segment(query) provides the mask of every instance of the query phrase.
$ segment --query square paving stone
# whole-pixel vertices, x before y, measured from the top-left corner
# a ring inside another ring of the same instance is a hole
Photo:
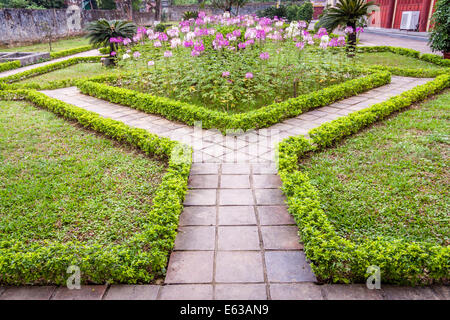
[[[219,191],[219,204],[222,205],[253,205],[254,203],[253,197],[252,190],[248,189],[222,189],[220,190]]]
[[[250,180],[249,175],[222,175],[221,177],[220,188],[225,188],[232,189],[241,188],[246,189],[250,188]]]
[[[0,300],[49,300],[56,288],[57,287],[51,286],[22,286],[20,287],[6,287],[6,289],[0,297]]]
[[[285,203],[285,198],[280,189],[256,189],[255,192],[256,197],[256,201],[258,205],[280,205]]]
[[[186,196],[184,203],[184,205],[196,205],[200,206],[209,205],[215,205],[216,203],[216,193],[217,193],[216,189],[195,189],[193,190],[189,190]]]
[[[304,252],[300,251],[266,251],[265,254],[268,278],[269,282],[311,282],[316,281],[316,278],[312,272],[310,266],[305,257]]]
[[[450,300],[450,286],[440,285],[435,285],[437,286],[433,286],[434,291],[439,294],[442,298],[446,300]]]
[[[162,287],[160,293],[158,300],[213,300],[213,289],[212,285],[198,284],[196,285],[167,285]]]
[[[219,227],[218,232],[218,250],[259,250],[260,248],[258,229],[256,226],[228,226],[224,227]]]
[[[175,245],[174,250],[214,250],[215,246],[215,227],[211,226],[191,226],[187,227],[180,227],[177,235],[175,241]]]
[[[179,225],[182,226],[207,225],[215,225],[216,221],[216,207],[211,207],[194,206],[190,207],[185,207],[180,217]]]
[[[174,283],[208,283],[212,281],[214,251],[173,251],[170,257],[165,282],[169,284]]]
[[[341,284],[332,284],[328,285],[323,285],[322,288],[325,297],[329,300],[382,300],[383,298],[381,290],[372,289],[372,290],[367,288],[366,285],[360,284],[353,284],[349,285]]]
[[[237,164],[231,163],[227,164],[222,164],[222,174],[250,174],[250,165],[246,164],[242,164],[236,163]]]
[[[107,285],[81,285],[81,289],[69,289],[66,287],[59,287],[56,291],[51,300],[101,300],[107,288]]]
[[[215,299],[218,300],[267,300],[266,285],[264,284],[217,284],[215,288]]]
[[[286,206],[258,206],[257,209],[261,225],[284,225],[295,224],[294,218],[289,213]]]
[[[253,206],[225,206],[223,207],[219,207],[218,216],[219,225],[256,225],[256,220]]]
[[[103,300],[156,300],[160,286],[156,285],[112,285],[107,292]]]
[[[188,180],[188,182],[189,188],[193,189],[200,188],[204,189],[209,188],[217,188],[218,186],[218,175],[191,175]]]
[[[298,250],[303,249],[303,245],[299,244],[298,227],[296,226],[263,226],[261,228],[264,246],[265,249],[276,249],[287,250],[291,249]]]
[[[218,174],[219,169],[219,165],[214,163],[193,163],[191,169],[190,173],[191,175],[204,174]]]
[[[243,251],[217,251],[216,270],[216,274],[215,278],[216,282],[234,282],[232,283],[241,282],[263,282],[264,280],[261,252]]]
[[[255,175],[251,178],[253,178],[253,183],[254,187],[259,189],[270,188],[277,188],[281,187],[281,180],[279,176],[277,175]]]
[[[276,174],[277,172],[277,170],[276,165],[259,164],[255,164],[253,165],[252,166],[252,173],[255,174]]]
[[[270,289],[271,299],[276,300],[324,300],[321,290],[321,286],[310,282],[304,282],[306,283],[284,284],[271,284]]]
[[[429,287],[411,287],[388,285],[381,285],[381,289],[383,290],[386,300],[439,300],[442,298],[437,294]]]

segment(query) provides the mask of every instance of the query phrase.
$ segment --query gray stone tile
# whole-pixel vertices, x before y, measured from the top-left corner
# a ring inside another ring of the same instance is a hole
[[[266,285],[264,284],[217,284],[215,288],[215,299],[220,300],[267,300]]]
[[[261,225],[280,225],[295,224],[295,220],[293,218],[289,213],[286,206],[258,206],[257,209]]]
[[[250,188],[250,182],[249,175],[222,175],[221,177],[220,188],[224,188],[234,189],[241,188],[246,189]]]
[[[277,172],[277,170],[276,165],[272,164],[271,165],[263,164],[255,164],[253,165],[252,166],[252,173],[255,174],[276,174]]]
[[[226,164],[222,164],[222,174],[250,174],[250,165],[245,164],[233,163],[228,163]]]
[[[56,290],[56,286],[21,286],[19,287],[6,287],[6,289],[0,297],[0,300],[49,300],[54,291]]]
[[[254,203],[252,191],[249,189],[223,189],[219,190],[219,204],[222,205],[253,205]]]
[[[258,205],[280,205],[284,204],[285,198],[280,189],[256,189],[255,191],[256,201]]]
[[[321,286],[310,282],[304,282],[306,283],[284,284],[270,284],[270,295],[273,300],[324,300],[321,291]]]
[[[173,251],[170,257],[165,283],[169,284],[178,283],[208,283],[212,281],[214,252],[212,251]]]
[[[160,286],[158,285],[112,285],[107,292],[103,299],[106,300],[156,300]]]
[[[184,204],[189,206],[191,205],[200,206],[211,205],[215,205],[216,203],[216,193],[217,193],[216,189],[196,189],[192,190],[189,190],[187,194],[185,199]]]
[[[430,287],[408,287],[388,285],[381,285],[381,289],[384,291],[385,299],[390,300],[437,300],[441,299],[439,295],[434,292]]]
[[[187,227],[181,227],[178,229],[178,233],[176,237],[174,250],[214,250],[215,246],[215,227],[211,226],[191,226]]]
[[[215,278],[216,282],[232,283],[241,282],[249,283],[250,282],[264,282],[262,260],[261,253],[252,251],[217,251],[216,266],[216,274]]]
[[[255,226],[225,226],[218,228],[218,250],[260,250],[260,245],[258,232],[258,228]]]
[[[306,261],[304,253],[301,251],[266,251],[265,254],[267,273],[269,282],[310,282],[317,281],[311,270],[309,263]]]
[[[81,289],[69,289],[66,287],[61,287],[57,288],[51,300],[101,300],[107,288],[107,285],[81,285]]]
[[[264,247],[265,249],[288,250],[299,250],[303,249],[303,245],[299,243],[298,228],[297,226],[262,226],[261,229],[263,239]]]
[[[193,163],[192,165],[190,174],[192,175],[209,174],[218,174],[219,169],[219,165],[214,163]]]
[[[372,290],[367,288],[365,284],[353,284],[349,285],[341,284],[331,284],[322,286],[322,291],[327,300],[382,300],[383,298],[382,291],[375,289]]]
[[[253,206],[227,206],[223,207],[219,207],[218,212],[218,221],[219,225],[256,225],[256,220]]]
[[[216,207],[211,207],[194,206],[190,207],[185,207],[180,217],[179,225],[182,226],[209,225],[215,225],[216,221]]]
[[[212,285],[200,284],[195,284],[193,285],[167,285],[162,287],[158,300],[213,300],[213,289]]]
[[[204,189],[206,188],[210,189],[211,188],[217,188],[218,186],[219,175],[190,175],[188,182],[189,188],[193,189],[200,188]]]
[[[277,175],[271,175],[267,174],[269,175],[253,175],[253,184],[254,188],[260,189],[273,188],[280,188],[281,186],[281,180],[279,176]]]

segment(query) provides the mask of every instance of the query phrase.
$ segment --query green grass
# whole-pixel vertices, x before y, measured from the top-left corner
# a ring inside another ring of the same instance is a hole
[[[83,37],[76,37],[78,38],[73,38],[58,40],[52,43],[52,52],[57,51],[65,50],[77,47],[88,45],[89,43],[88,39]],[[0,51],[7,52],[13,52],[17,51],[26,52],[49,52],[49,46],[47,40],[39,43],[31,45],[14,47],[0,47]]]
[[[358,53],[356,56],[355,62],[365,65],[381,65],[394,67],[407,68],[416,68],[435,69],[439,69],[440,67],[434,64],[411,57],[401,55],[388,52],[376,52],[372,53]]]
[[[354,240],[382,236],[388,239],[405,239],[409,241],[420,241],[443,245],[449,245],[450,180],[449,171],[449,129],[450,93],[448,92],[435,99],[417,106],[352,137],[339,146],[316,154],[300,163],[300,169],[307,173],[318,190],[323,208],[341,236]]]
[[[43,82],[59,80],[68,79],[77,79],[85,77],[89,77],[119,72],[119,69],[115,68],[111,68],[103,67],[101,63],[79,63],[68,67],[53,71],[39,76],[33,77],[17,82],[18,83],[22,83]]]
[[[165,163],[148,157],[132,148],[95,134],[56,116],[52,113],[35,108],[27,103],[0,101],[0,240],[21,240],[27,243],[36,242],[41,243],[45,240],[63,242],[78,240],[87,244],[96,243],[103,245],[124,243],[142,228],[142,218],[151,210],[153,197],[165,171]]]

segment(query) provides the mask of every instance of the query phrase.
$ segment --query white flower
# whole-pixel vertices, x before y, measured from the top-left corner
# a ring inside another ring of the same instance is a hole
[[[159,22],[161,21],[154,21],[153,25],[155,26],[161,23]]]
[[[123,56],[123,60],[130,58],[130,55],[128,54],[124,54]]]
[[[330,39],[328,35],[325,35],[321,37],[321,42],[329,42],[329,38]]]
[[[230,18],[230,12],[227,11],[223,13],[223,17],[226,18]]]
[[[193,32],[188,32],[185,37],[185,40],[189,41],[190,40],[194,39],[195,37],[195,33]]]

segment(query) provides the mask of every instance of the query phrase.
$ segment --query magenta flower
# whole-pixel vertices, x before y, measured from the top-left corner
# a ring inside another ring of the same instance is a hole
[[[253,73],[249,72],[247,74],[246,72],[245,78],[250,79],[254,78],[253,77]]]
[[[260,54],[260,58],[263,60],[268,60],[269,58],[270,57],[268,52],[263,52]]]
[[[230,74],[230,72],[226,71],[225,70],[222,74],[222,77],[228,77]]]
[[[298,42],[294,45],[297,45],[295,46],[301,50],[304,48],[304,43],[302,42]]]
[[[111,51],[110,54],[111,56],[115,56],[116,54],[116,52],[115,51]]]

